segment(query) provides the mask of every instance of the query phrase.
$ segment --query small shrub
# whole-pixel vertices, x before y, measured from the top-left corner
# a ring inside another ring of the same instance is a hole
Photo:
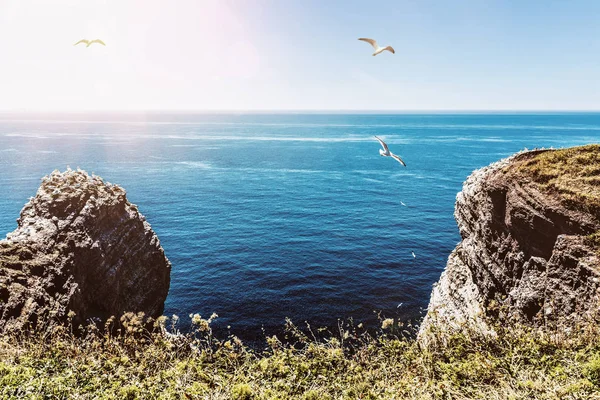
[[[314,390],[310,390],[303,394],[303,400],[322,400],[327,397]]]
[[[587,378],[596,386],[600,386],[600,353],[594,355],[584,366],[584,373]]]
[[[250,400],[254,398],[254,396],[253,392],[251,388],[248,384],[236,384],[232,389],[232,399],[235,400]]]

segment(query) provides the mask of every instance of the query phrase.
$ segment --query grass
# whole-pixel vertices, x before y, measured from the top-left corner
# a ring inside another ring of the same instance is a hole
[[[597,331],[586,331],[570,337],[544,334],[522,327],[498,328],[498,336],[492,339],[468,333],[452,334],[432,331],[433,336],[444,334],[445,341],[432,341],[428,348],[422,348],[416,340],[402,336],[397,326],[390,326],[373,336],[350,322],[341,324],[336,334],[328,333],[325,339],[318,339],[310,328],[300,329],[288,321],[285,337],[268,337],[262,349],[249,348],[233,336],[220,339],[213,336],[209,320],[193,315],[193,329],[188,335],[167,334],[177,330],[177,321],[162,317],[154,323],[155,329],[148,331],[141,315],[129,314],[122,319],[122,329],[115,331],[110,320],[104,327],[89,326],[77,333],[59,324],[44,332],[0,335],[0,398],[139,399],[442,399],[583,399],[600,398],[600,336]]]
[[[557,150],[545,151],[538,153],[525,153],[522,159],[518,159],[516,166],[516,171],[519,176],[530,180],[543,192],[557,196],[565,207],[572,210],[587,212],[600,223],[600,145],[593,144],[584,146]],[[587,244],[593,247],[600,257],[600,229],[586,237]]]
[[[532,180],[542,191],[558,195],[565,206],[571,209],[588,212],[600,219],[600,145],[594,144],[557,150],[544,151],[539,153],[526,153],[516,166],[516,170],[520,175]]]

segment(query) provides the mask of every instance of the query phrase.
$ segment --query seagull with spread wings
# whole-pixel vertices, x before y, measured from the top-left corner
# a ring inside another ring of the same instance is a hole
[[[406,163],[397,155],[392,153],[389,149],[387,145],[383,140],[376,136],[374,137],[379,141],[383,148],[384,149],[379,149],[379,152],[381,156],[391,157],[398,161],[401,164],[406,167]]]
[[[106,46],[106,45],[102,40],[98,39],[91,40],[83,39],[74,44],[74,46],[75,46],[81,43],[85,43],[86,45],[86,47],[90,47],[92,44],[96,43]]]
[[[392,46],[380,47],[374,39],[364,38],[359,38],[358,40],[364,41],[372,45],[375,50],[375,52],[371,55],[375,56],[381,53],[386,50],[391,52],[391,53],[395,54],[395,51]]]

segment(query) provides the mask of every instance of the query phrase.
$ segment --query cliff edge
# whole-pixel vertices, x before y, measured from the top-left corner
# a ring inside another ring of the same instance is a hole
[[[434,285],[427,315],[420,329],[420,336],[433,324],[441,324],[445,327],[460,329],[466,325],[485,331],[490,329],[490,320],[501,323],[518,322],[533,326],[570,329],[574,326],[597,321],[600,309],[600,144],[558,150],[538,150],[522,152],[472,173],[457,196],[454,214],[461,234],[462,240],[450,255],[445,269],[438,283]]]
[[[35,325],[42,319],[66,320],[70,314],[76,323],[82,323],[94,318],[103,319],[113,315],[117,316],[130,311],[142,311],[148,316],[161,316],[169,287],[171,266],[155,234],[135,205],[127,201],[125,190],[118,186],[105,182],[100,177],[88,175],[84,170],[69,170],[65,172],[54,171],[51,175],[44,177],[35,197],[31,198],[21,211],[17,229],[0,242],[0,330],[21,329]]]

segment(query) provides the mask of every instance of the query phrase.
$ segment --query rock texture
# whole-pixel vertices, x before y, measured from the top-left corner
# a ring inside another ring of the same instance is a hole
[[[598,190],[600,186],[600,146],[593,145],[566,150],[540,150],[523,152],[472,173],[457,196],[455,208],[455,217],[463,240],[450,255],[445,270],[433,290],[427,315],[421,327],[421,335],[434,323],[460,329],[466,324],[479,330],[488,330],[490,321],[505,323],[516,321],[538,327],[562,327],[569,329],[577,324],[596,320],[600,310],[600,266],[597,233],[600,229],[600,214]]]
[[[128,202],[124,189],[80,170],[69,170],[65,172],[54,171],[51,175],[44,177],[37,194],[22,208],[17,229],[0,242],[0,330],[17,329],[36,324],[42,317],[65,321],[70,311],[75,312],[74,321],[83,323],[92,318],[103,319],[113,315],[117,316],[129,311],[143,311],[149,316],[159,316],[162,312],[170,281],[170,265],[157,237],[135,205]]]

